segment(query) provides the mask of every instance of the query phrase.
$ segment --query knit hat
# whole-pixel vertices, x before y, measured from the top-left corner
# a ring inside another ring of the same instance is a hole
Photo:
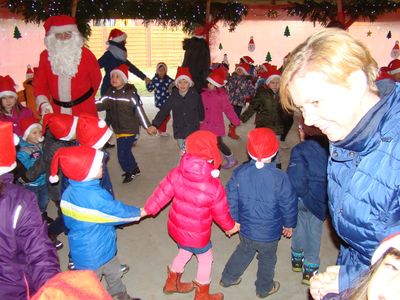
[[[30,300],[79,300],[83,299],[98,300],[112,300],[112,298],[104,288],[94,271],[90,270],[76,270],[72,271],[66,271],[58,273],[48,280],[46,282]]]
[[[60,140],[69,141],[73,139],[76,133],[76,129],[78,117],[67,114],[55,113],[49,113],[44,115],[42,128],[43,136],[47,128],[49,129],[52,134],[55,138]]]
[[[107,141],[108,141],[112,134],[112,130],[108,127],[104,120],[98,119],[98,118],[86,113],[82,113],[78,119],[76,131],[76,138],[79,144],[97,149],[101,149]]]
[[[400,55],[399,42],[398,39],[395,43],[395,44],[391,51],[391,56],[393,59],[397,59]]]
[[[115,28],[116,29],[112,29],[109,34],[108,41],[113,41],[119,43],[120,43],[126,40],[127,38],[127,34],[119,29]]]
[[[4,122],[0,121],[0,139],[2,144],[0,152],[0,176],[13,170],[16,166],[16,150],[15,146],[19,143],[19,138],[13,132],[13,124],[10,122]]]
[[[249,56],[244,56],[240,58],[240,61],[241,63],[252,64],[254,63],[254,60]]]
[[[30,133],[32,129],[36,128],[34,127],[39,127],[39,130],[42,130],[42,126],[35,117],[27,117],[22,119],[21,120],[19,124],[21,129],[22,135],[22,139],[26,141],[26,140]],[[44,140],[43,136],[38,140],[41,142]]]
[[[53,157],[50,168],[50,174],[49,181],[54,184],[60,180],[57,174],[59,165],[64,175],[70,179],[77,181],[88,181],[96,178],[102,165],[102,163],[104,152],[85,146],[74,146],[70,147],[59,148]]]
[[[396,74],[400,72],[400,61],[399,59],[395,59],[393,60],[389,63],[388,68],[389,70],[387,72],[392,75]]]
[[[46,36],[57,33],[61,33],[70,31],[74,32],[79,33],[79,31],[76,24],[76,20],[74,17],[66,15],[60,15],[56,16],[52,16],[48,18],[45,22],[43,26],[44,26],[46,32]]]
[[[273,130],[269,128],[255,128],[248,133],[247,150],[251,158],[257,162],[255,164],[257,169],[260,169],[264,167],[264,162],[268,161],[274,157],[278,151],[279,147],[279,143]]]
[[[265,79],[266,79],[265,84],[267,84],[272,80],[275,78],[279,78],[281,77],[281,73],[280,72],[275,65],[271,65],[269,66],[268,67],[267,72],[263,75]]]
[[[383,240],[381,242],[377,249],[375,251],[372,257],[371,261],[371,265],[372,265],[378,261],[385,253],[389,248],[394,248],[400,251],[400,233],[396,233],[387,237]]]
[[[159,62],[156,66],[156,72],[158,71],[160,67],[163,67],[164,68],[166,73],[167,73],[168,69],[166,63],[162,62]]]
[[[28,64],[27,67],[26,75],[26,79],[30,79],[34,77],[34,73],[32,69],[31,65]]]
[[[111,76],[114,73],[118,73],[123,80],[125,84],[126,83],[128,82],[128,66],[124,64],[122,64],[112,70],[110,74]]]
[[[0,98],[7,96],[13,96],[17,98],[16,87],[16,85],[12,78],[8,75],[4,76],[0,76]]]
[[[207,81],[219,88],[222,87],[226,84],[227,80],[226,81],[227,76],[227,72],[225,68],[221,66],[211,72],[207,78]]]
[[[235,70],[239,70],[238,69],[242,70],[242,72],[246,75],[250,75],[251,70],[251,66],[249,64],[245,63],[239,63],[241,64],[237,64]]]
[[[186,140],[186,152],[199,157],[206,160],[212,160],[215,169],[211,172],[212,177],[217,178],[219,175],[219,168],[221,164],[222,160],[221,155],[219,149],[217,145],[217,136],[213,133],[209,131],[203,130],[198,130],[189,135]]]
[[[188,67],[178,67],[177,72],[175,79],[175,85],[178,86],[178,82],[183,79],[184,79],[190,83],[190,86],[193,86],[194,84],[193,80]]]

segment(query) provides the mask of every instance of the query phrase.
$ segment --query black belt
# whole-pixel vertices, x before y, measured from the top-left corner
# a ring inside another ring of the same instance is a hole
[[[70,108],[83,102],[89,98],[92,94],[94,91],[95,90],[91,87],[85,94],[78,98],[72,101],[68,102],[63,102],[53,98],[53,102],[57,105],[66,108]]]

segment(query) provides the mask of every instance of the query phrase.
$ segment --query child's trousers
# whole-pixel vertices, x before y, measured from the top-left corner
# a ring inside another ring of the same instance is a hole
[[[119,137],[117,139],[117,154],[119,163],[121,167],[125,173],[133,173],[133,172],[137,167],[137,163],[133,154],[132,151],[133,144],[136,139],[136,135],[131,135],[133,136]]]
[[[107,283],[106,288],[111,296],[121,293],[126,293],[126,287],[122,281],[121,276],[122,276],[121,271],[121,265],[116,255],[111,260],[106,263],[96,270],[95,272],[100,281],[103,276]]]

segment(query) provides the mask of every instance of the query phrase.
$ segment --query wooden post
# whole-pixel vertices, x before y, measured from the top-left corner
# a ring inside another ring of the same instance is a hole
[[[343,10],[342,0],[337,0],[337,16],[338,20],[341,24],[345,25],[345,16]]]
[[[211,23],[212,19],[212,16],[210,12],[211,10],[211,0],[206,0],[206,14],[204,27],[208,27],[208,24]],[[209,30],[208,30],[206,36],[206,40],[208,44],[209,42]]]
[[[77,5],[79,0],[72,0],[71,7],[71,15],[72,17],[76,17]]]

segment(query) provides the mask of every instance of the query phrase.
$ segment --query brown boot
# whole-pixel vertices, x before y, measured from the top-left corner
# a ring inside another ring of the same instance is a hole
[[[210,284],[203,284],[203,285],[195,281],[193,281],[195,288],[195,296],[194,300],[220,300],[224,299],[224,295],[222,293],[210,294],[209,295],[209,290]]]
[[[168,277],[164,286],[163,291],[165,294],[180,293],[187,293],[191,292],[194,288],[194,286],[192,282],[188,283],[185,283],[181,282],[181,278],[183,273],[176,273],[172,271],[168,268],[167,267]]]
[[[239,137],[236,133],[235,130],[236,127],[234,125],[230,124],[229,126],[229,130],[228,135],[229,137],[236,140],[240,138]]]

